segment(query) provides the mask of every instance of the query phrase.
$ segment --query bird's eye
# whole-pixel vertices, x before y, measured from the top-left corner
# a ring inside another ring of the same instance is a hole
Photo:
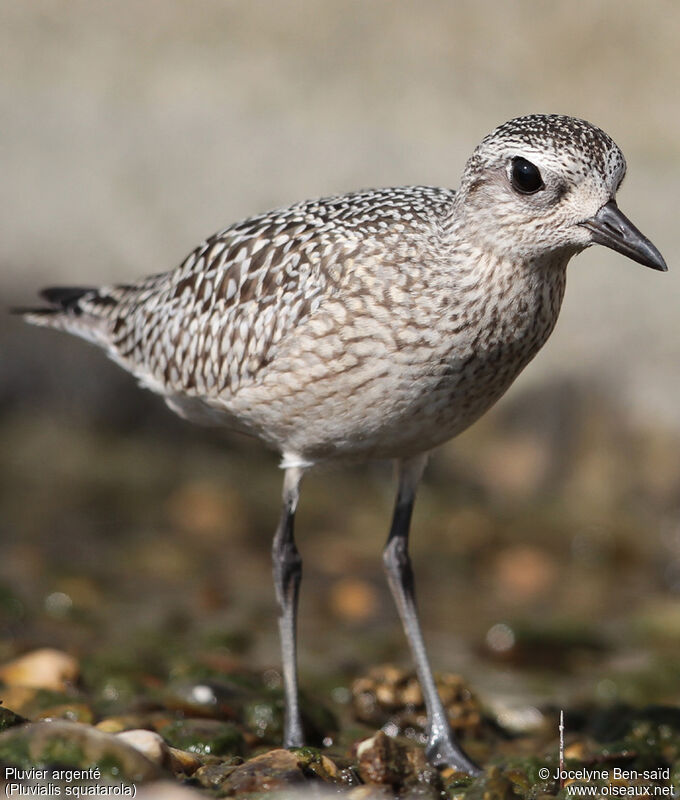
[[[529,161],[521,157],[517,156],[512,159],[511,174],[511,182],[514,189],[520,193],[525,194],[532,194],[545,187],[539,169]]]

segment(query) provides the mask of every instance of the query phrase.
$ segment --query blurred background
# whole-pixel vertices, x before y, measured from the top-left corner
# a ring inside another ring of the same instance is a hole
[[[5,306],[31,304],[42,285],[123,281],[173,267],[206,235],[249,214],[309,197],[373,186],[421,183],[454,186],[474,145],[501,121],[528,112],[557,112],[586,118],[609,132],[627,155],[629,172],[618,203],[665,255],[671,272],[658,275],[599,247],[572,262],[563,313],[552,339],[491,414],[434,456],[415,511],[413,545],[422,615],[434,665],[463,673],[486,705],[521,720],[542,702],[674,701],[680,696],[680,448],[679,229],[676,200],[680,176],[680,6],[670,0],[649,4],[612,0],[588,3],[299,0],[235,2],[134,0],[0,0],[0,292]],[[0,580],[1,658],[34,646],[55,645],[91,657],[143,661],[160,672],[186,652],[239,652],[259,667],[279,663],[268,551],[279,508],[280,475],[273,455],[238,437],[190,427],[88,345],[4,315],[0,317]],[[381,573],[380,551],[388,528],[393,489],[390,465],[373,465],[310,475],[303,493],[297,532],[306,572],[301,595],[301,665],[307,678],[334,671],[350,677],[383,660],[408,664],[408,654]]]

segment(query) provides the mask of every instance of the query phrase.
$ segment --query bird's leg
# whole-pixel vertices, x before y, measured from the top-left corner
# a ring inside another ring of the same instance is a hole
[[[296,628],[298,597],[302,571],[302,562],[294,541],[294,518],[299,496],[299,487],[303,469],[292,467],[285,470],[282,511],[279,524],[274,537],[272,551],[274,580],[277,600],[280,608],[279,619],[279,627],[282,656],[285,704],[283,747],[302,747],[304,742],[298,694],[296,639]]]
[[[454,736],[437,690],[427,656],[416,609],[413,572],[408,550],[408,536],[416,489],[426,463],[427,456],[420,456],[416,458],[399,462],[399,486],[391,529],[383,555],[383,560],[390,589],[395,601],[413,656],[427,712],[427,745],[426,752],[429,760],[436,766],[450,766],[473,775],[479,774],[480,770],[462,751]]]

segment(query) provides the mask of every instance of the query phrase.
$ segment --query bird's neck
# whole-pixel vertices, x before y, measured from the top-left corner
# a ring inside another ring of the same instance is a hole
[[[458,240],[448,253],[448,283],[451,301],[448,312],[451,316],[450,327],[456,334],[458,345],[471,356],[499,359],[499,363],[513,363],[519,370],[531,359],[545,342],[555,326],[560,310],[566,284],[566,267],[571,254],[560,252],[544,255],[539,259],[510,257],[493,253],[469,242]]]

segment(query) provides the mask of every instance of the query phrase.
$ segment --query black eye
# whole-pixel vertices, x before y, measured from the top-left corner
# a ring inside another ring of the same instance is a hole
[[[544,184],[539,169],[533,164],[527,160],[521,157],[516,157],[512,158],[511,177],[512,187],[517,191],[523,194],[532,194],[543,188]]]

